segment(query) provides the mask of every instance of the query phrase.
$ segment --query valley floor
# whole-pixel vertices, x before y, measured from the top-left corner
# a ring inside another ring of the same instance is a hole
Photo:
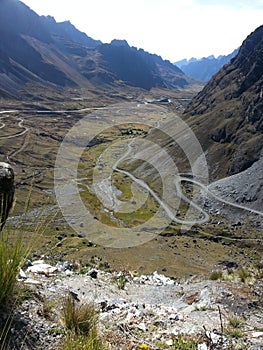
[[[94,103],[94,95],[77,101],[77,95],[71,95],[67,102],[24,102],[22,109],[11,103],[3,106],[0,118],[0,145],[2,153],[15,168],[17,205],[9,222],[10,242],[22,231],[24,241],[34,243],[31,256],[34,265],[35,257],[43,257],[57,268],[37,274],[26,270],[20,276],[20,283],[26,287],[26,296],[13,316],[12,340],[14,349],[58,349],[66,332],[61,316],[61,301],[69,292],[83,303],[93,302],[99,312],[99,330],[106,343],[111,344],[111,349],[137,349],[145,344],[144,349],[176,349],[179,342],[191,344],[200,350],[213,349],[234,349],[263,350],[262,257],[262,220],[260,202],[253,206],[250,194],[257,194],[257,184],[247,189],[249,170],[238,178],[238,187],[233,185],[234,177],[207,186],[207,174],[196,171],[204,168],[202,163],[194,162],[195,177],[189,175],[188,169],[184,166],[179,170],[167,161],[166,154],[180,138],[184,145],[191,145],[187,134],[181,135],[181,128],[160,158],[145,135],[149,135],[162,146],[161,133],[151,133],[152,129],[170,132],[169,122],[176,120],[183,108],[179,100],[185,96],[179,95],[166,105],[160,102],[163,91],[154,96],[138,96],[135,100],[116,94],[114,98],[98,96]],[[66,163],[56,163],[58,151],[64,140],[73,147],[64,154]],[[61,196],[58,207],[54,190],[54,169],[58,170],[56,182],[68,191]],[[67,134],[76,125],[82,126],[83,118],[87,123],[81,131],[87,134]],[[163,197],[160,189],[159,174],[169,184]],[[94,179],[93,167],[103,171],[103,177],[97,174],[96,186],[90,184]],[[81,199],[87,209],[84,214],[75,203]],[[76,175],[73,182],[70,177],[64,187],[67,171]],[[84,144],[85,148],[79,159],[74,156]],[[73,267],[74,262],[80,262],[76,272]],[[90,146],[86,147],[92,136],[96,135]],[[125,230],[118,229],[132,227],[126,236]],[[256,165],[253,174],[260,174]],[[158,171],[152,172],[152,166],[156,166]],[[146,160],[146,166],[141,164],[140,160]],[[215,192],[215,196],[209,196],[209,191]],[[107,235],[101,228],[107,226]],[[195,205],[189,205],[193,198]],[[151,225],[145,228],[147,220]],[[137,136],[141,141],[136,144]],[[154,224],[149,220],[155,218]]]

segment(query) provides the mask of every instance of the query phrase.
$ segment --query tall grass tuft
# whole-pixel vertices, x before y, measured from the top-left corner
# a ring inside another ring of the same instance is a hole
[[[4,350],[9,349],[10,332],[13,322],[13,314],[20,297],[19,293],[20,289],[17,283],[17,276],[21,267],[23,264],[27,255],[27,249],[23,243],[22,236],[20,233],[15,239],[9,240],[9,229],[0,232],[0,350]]]
[[[96,328],[93,328],[89,333],[87,336],[83,335],[77,335],[71,332],[68,332],[65,337],[61,350],[104,350],[108,349],[102,344],[102,341],[98,335],[97,330]]]
[[[88,334],[91,329],[95,326],[98,320],[98,314],[93,304],[79,304],[78,306],[73,298],[70,294],[65,298],[63,305],[63,317],[66,328],[72,331],[77,334]]]
[[[22,237],[20,234],[13,242],[9,242],[8,237],[8,232],[1,232],[0,237],[0,308],[5,307],[10,300],[16,293],[16,280],[17,276],[27,254],[26,249],[23,244]]]
[[[98,334],[97,327],[98,318],[99,316],[94,304],[91,303],[87,304],[77,304],[70,294],[63,301],[62,315],[64,323],[66,330],[66,334],[63,342],[62,349],[65,350],[105,350],[106,348]]]

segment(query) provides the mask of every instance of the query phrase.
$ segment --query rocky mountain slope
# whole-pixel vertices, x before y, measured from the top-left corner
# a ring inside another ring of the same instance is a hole
[[[211,190],[221,199],[227,202],[233,203],[262,212],[263,202],[262,190],[263,186],[262,170],[263,142],[263,42],[263,25],[248,36],[242,45],[237,56],[222,68],[192,100],[185,110],[182,117],[194,133],[201,145],[208,166],[209,180],[210,184],[220,179],[225,179],[220,182],[210,186]],[[188,174],[193,168],[193,158],[198,164],[198,152],[188,131],[176,130],[174,118],[169,122],[167,117],[162,129],[166,132],[166,136],[155,130],[147,138],[154,142],[158,141],[161,147],[165,149],[175,162],[179,173]],[[150,174],[152,179],[158,179],[157,174],[140,164],[130,161],[128,167],[140,178]],[[228,220],[238,220],[233,215],[233,210],[231,206],[227,209],[226,203],[219,206],[228,210]],[[199,179],[206,179],[206,168],[200,163],[200,170]],[[162,169],[167,169],[167,158],[159,159],[158,166]],[[211,204],[215,211],[222,212],[218,205],[213,197]],[[262,227],[262,216],[258,216],[257,220],[252,220],[258,227]],[[151,146],[147,146],[143,151],[145,155],[151,154]],[[190,150],[192,165],[188,162],[189,150]],[[236,173],[241,175],[233,177]],[[173,133],[173,138],[169,136]],[[240,215],[245,215],[243,211]]]
[[[262,100],[263,92],[263,25],[251,33],[243,43],[237,56],[222,68],[208,83],[204,88],[190,103],[185,112],[185,117],[194,129],[203,147],[208,153],[209,164],[214,166],[211,174],[213,178],[221,177],[238,173],[250,167],[254,162],[258,160],[262,154],[263,144],[263,138],[262,134],[263,128],[263,104]]]
[[[19,0],[2,0],[0,4],[0,31],[1,35],[0,50],[0,96],[5,97],[11,94],[16,95],[17,90],[23,88],[25,84],[31,81],[50,86],[90,88],[95,85],[103,85],[108,84],[133,86],[149,90],[154,87],[183,88],[193,82],[176,66],[156,55],[151,55],[143,50],[131,47],[125,41],[114,41],[110,44],[102,44],[99,40],[94,40],[76,29],[70,22],[56,23],[52,17],[39,16]]]
[[[262,314],[262,281],[259,277],[260,270],[249,272],[245,278],[240,267],[227,263],[233,268],[219,267],[210,276],[194,277],[184,280],[176,280],[155,272],[150,275],[135,275],[131,272],[105,272],[95,268],[82,269],[80,274],[72,270],[73,265],[65,262],[52,266],[41,260],[32,263],[25,271],[20,271],[19,280],[22,285],[27,286],[27,290],[31,297],[25,297],[13,318],[12,330],[10,340],[13,349],[20,349],[23,342],[22,350],[39,349],[52,350],[63,349],[62,345],[67,329],[63,321],[62,306],[68,293],[73,297],[77,305],[94,303],[99,314],[98,327],[105,344],[105,349],[125,349],[129,350],[142,349],[148,350],[173,349],[225,350],[232,349],[262,350],[263,333],[261,328]],[[4,319],[5,315],[0,318],[0,324]]]
[[[185,59],[178,61],[174,63],[176,65],[187,75],[192,78],[206,82],[209,81],[216,72],[238,54],[238,48],[231,53],[232,54],[226,55],[221,55],[216,58],[214,55],[208,57],[204,57],[200,59],[192,58],[189,60]]]

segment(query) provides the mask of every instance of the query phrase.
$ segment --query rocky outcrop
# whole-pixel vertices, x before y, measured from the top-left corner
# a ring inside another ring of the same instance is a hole
[[[172,279],[156,272],[148,275],[136,275],[126,272],[105,272],[97,269],[94,276],[94,268],[82,270],[82,275],[73,271],[73,265],[62,261],[53,267],[43,261],[27,262],[26,272],[21,271],[18,278],[20,282],[28,286],[28,293],[33,296],[25,299],[16,311],[13,320],[10,342],[12,349],[19,349],[22,341],[24,345],[23,349],[60,349],[62,339],[65,333],[65,328],[61,321],[61,304],[64,297],[70,294],[78,305],[83,304],[94,303],[99,314],[99,321],[98,328],[105,341],[110,344],[113,349],[167,349],[188,344],[192,348],[205,350],[214,349],[236,349],[261,350],[262,346],[263,333],[259,329],[262,323],[262,279],[241,280],[235,276],[238,266],[229,262],[222,262],[226,267],[221,268],[221,275],[217,269],[212,276],[220,275],[221,280],[211,280],[196,276],[182,281]],[[236,321],[237,328],[231,328],[231,320]],[[44,305],[54,305],[49,309]],[[52,268],[52,273],[45,273]]]
[[[0,230],[2,230],[6,222],[9,213],[13,203],[15,189],[14,186],[14,172],[11,166],[8,164],[4,162],[0,162],[0,211],[1,217]]]

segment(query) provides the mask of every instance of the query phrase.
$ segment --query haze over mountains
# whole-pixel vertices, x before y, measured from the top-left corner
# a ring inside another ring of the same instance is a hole
[[[173,63],[177,66],[188,76],[198,80],[206,82],[210,80],[213,75],[222,67],[232,59],[237,54],[239,49],[235,49],[231,54],[227,55],[221,55],[216,58],[214,55],[208,57],[204,57],[200,59],[192,58],[190,60],[184,59]]]
[[[52,17],[39,16],[28,7],[18,0],[2,0],[0,4],[0,29],[1,33],[0,52],[0,96],[7,96],[14,93],[25,86],[25,84],[32,81],[48,85],[57,85],[63,87],[90,87],[94,85],[113,84],[133,86],[149,90],[154,87],[169,88],[183,88],[192,82],[191,78],[187,77],[178,67],[156,55],[148,53],[141,49],[130,47],[125,40],[115,40],[110,44],[103,44],[99,41],[94,40],[76,29],[70,22],[56,23]]]

